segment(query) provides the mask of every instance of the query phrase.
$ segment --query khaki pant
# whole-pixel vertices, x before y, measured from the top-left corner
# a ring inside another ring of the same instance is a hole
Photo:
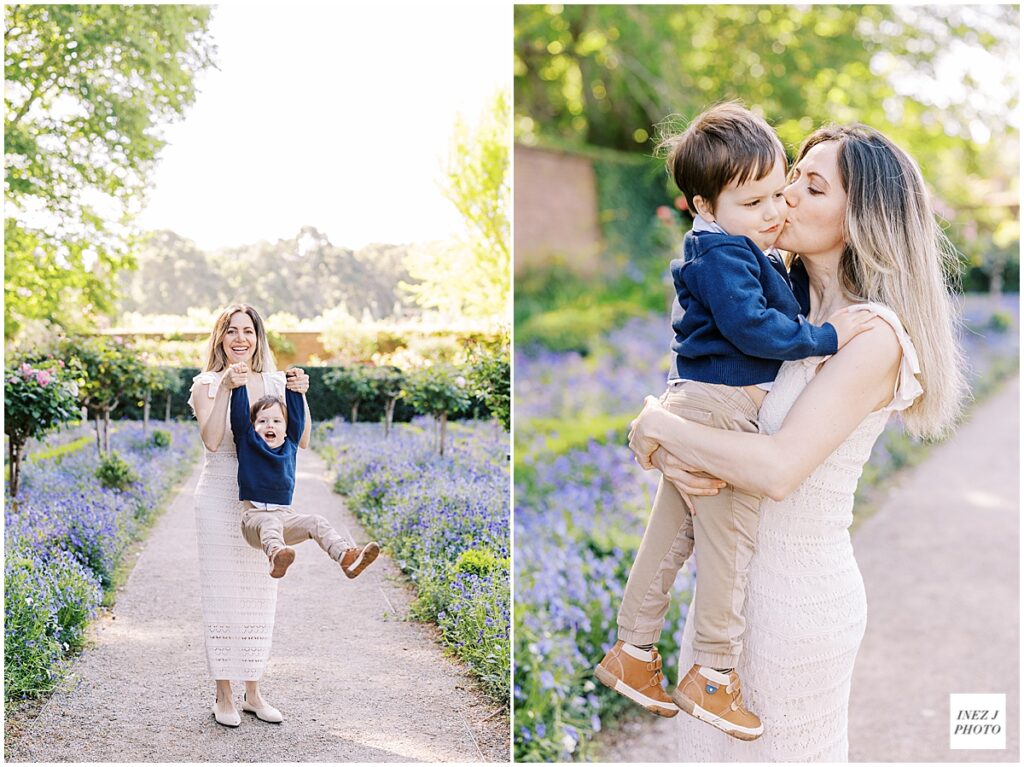
[[[628,580],[618,616],[619,638],[629,643],[645,645],[658,641],[669,605],[669,594],[677,574],[695,548],[700,585],[688,619],[695,621],[695,663],[720,668],[734,667],[742,649],[741,637],[745,626],[743,611],[746,583],[758,523],[759,497],[730,485],[711,496],[691,496],[697,514],[692,517],[678,489],[663,477],[660,482],[649,521]],[[740,388],[689,381],[672,384],[660,400],[667,410],[692,421],[722,429],[758,433],[757,406]]]
[[[245,508],[241,518],[241,528],[243,536],[248,544],[254,548],[261,549],[269,556],[276,550],[285,546],[297,544],[310,539],[314,539],[333,560],[340,561],[345,550],[356,547],[351,539],[340,535],[322,515],[298,514],[290,509],[280,509],[266,510],[258,508]]]

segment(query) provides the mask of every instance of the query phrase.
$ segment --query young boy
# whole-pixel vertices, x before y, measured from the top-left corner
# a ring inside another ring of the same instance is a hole
[[[252,548],[262,549],[269,558],[272,578],[282,578],[296,556],[291,545],[313,538],[330,557],[338,562],[347,577],[354,578],[375,560],[379,552],[379,544],[372,542],[361,548],[335,530],[322,515],[296,514],[291,507],[294,486],[297,448],[305,423],[305,396],[286,389],[287,406],[277,397],[265,396],[250,407],[246,387],[242,385],[232,389],[230,419],[238,457],[239,499],[245,502],[240,528],[246,541]]]
[[[805,322],[810,303],[806,283],[802,284],[798,302],[781,256],[771,248],[786,221],[785,155],[781,142],[765,121],[735,103],[725,103],[698,116],[684,133],[667,140],[669,169],[692,210],[699,214],[684,240],[684,257],[670,263],[679,305],[673,309],[674,361],[662,403],[667,409],[690,420],[725,429],[757,433],[759,407],[783,361],[832,354],[859,332],[869,313],[836,313],[821,327]],[[669,717],[683,710],[737,738],[752,741],[764,732],[758,716],[743,707],[735,666],[742,650],[746,577],[754,546],[760,498],[730,485],[715,495],[691,498],[694,514],[677,488],[662,477],[648,526],[629,577],[618,616],[618,640],[594,671],[600,681],[657,714]],[[695,548],[699,553],[699,586],[689,619],[695,621],[695,663],[669,697],[662,687],[661,660],[656,649],[676,574]]]

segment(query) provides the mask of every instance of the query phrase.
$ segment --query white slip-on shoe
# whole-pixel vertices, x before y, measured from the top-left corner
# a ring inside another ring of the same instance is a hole
[[[215,700],[215,704],[212,708],[212,712],[218,724],[229,727],[239,727],[241,718],[236,708],[232,706],[230,712],[221,712],[217,705],[218,700]]]
[[[262,707],[258,708],[247,702],[244,695],[241,707],[243,711],[255,714],[260,720],[271,723],[282,723],[283,717],[280,711],[267,703]]]

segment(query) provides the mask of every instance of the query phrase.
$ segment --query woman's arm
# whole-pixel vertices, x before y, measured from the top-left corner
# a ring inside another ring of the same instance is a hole
[[[209,398],[209,387],[214,384],[201,384],[195,390],[193,400],[197,419],[199,423],[201,437],[208,451],[214,452],[219,448],[226,431],[227,416],[232,388],[246,384],[248,372],[240,372],[232,368],[226,371],[213,399]]]
[[[733,432],[688,422],[664,409],[656,402],[649,402],[635,423],[631,440],[641,462],[654,451],[648,449],[652,443],[660,444],[686,466],[701,470],[757,494],[780,500],[790,493],[846,439],[868,414],[890,402],[896,382],[901,356],[901,348],[892,327],[879,320],[871,329],[858,335],[825,364],[799,397],[777,433],[770,435]]]

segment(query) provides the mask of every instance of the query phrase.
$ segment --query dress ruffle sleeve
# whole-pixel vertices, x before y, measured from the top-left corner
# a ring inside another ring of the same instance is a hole
[[[210,371],[202,372],[194,377],[189,396],[188,403],[194,415],[195,413],[195,399],[197,386],[208,385],[208,396],[211,400],[215,398],[226,371],[218,373]]]

